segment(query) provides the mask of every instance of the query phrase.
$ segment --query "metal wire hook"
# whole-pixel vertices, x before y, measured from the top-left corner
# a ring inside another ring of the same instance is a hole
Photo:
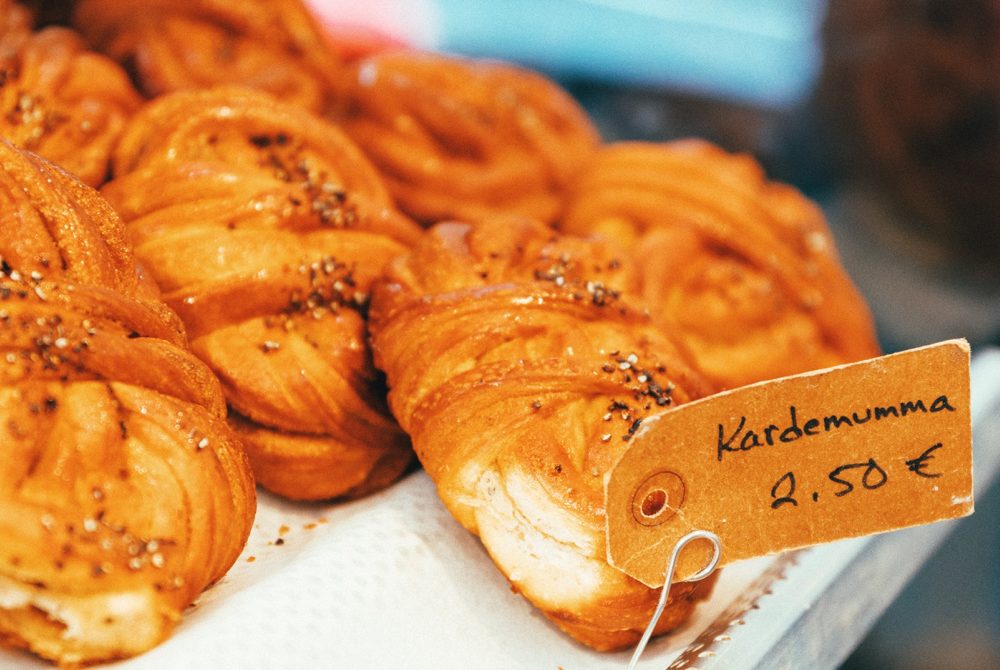
[[[666,606],[672,580],[680,554],[686,545],[697,539],[705,539],[713,544],[713,556],[705,567],[684,581],[689,582],[699,581],[710,575],[718,565],[721,555],[721,539],[712,531],[697,530],[689,533],[680,538],[675,545],[668,561],[665,573],[665,580],[657,606],[649,623],[635,649],[626,670],[634,670],[653,633],[656,626]]]

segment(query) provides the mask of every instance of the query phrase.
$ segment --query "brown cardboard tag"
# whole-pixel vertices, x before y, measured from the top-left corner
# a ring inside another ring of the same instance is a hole
[[[646,420],[607,479],[605,491],[608,562],[651,587],[662,585],[665,561],[678,539],[693,529],[711,530],[721,537],[724,563],[839,539],[882,532],[973,513],[969,357],[967,341],[953,340],[865,361],[754,384],[701,399]],[[693,543],[682,555],[674,579],[681,580],[703,567],[712,552],[707,543]]]

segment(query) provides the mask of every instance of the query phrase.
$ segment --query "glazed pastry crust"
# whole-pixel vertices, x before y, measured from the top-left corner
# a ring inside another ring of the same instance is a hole
[[[155,288],[137,273],[120,221],[99,195],[56,167],[3,141],[0,145],[0,397],[0,615],[0,640],[70,666],[135,655],[166,638],[188,604],[232,565],[247,540],[255,510],[254,484],[245,454],[226,422],[221,389],[209,370],[188,351],[180,320],[156,298]]]
[[[679,351],[628,297],[629,268],[614,246],[555,235],[545,227],[520,220],[498,220],[476,224],[440,224],[429,231],[410,256],[394,261],[374,291],[371,326],[376,363],[389,375],[390,404],[449,511],[477,536],[516,589],[573,638],[602,651],[634,644],[648,622],[659,594],[606,564],[603,509],[603,479],[646,416],[707,394],[713,388],[690,368]],[[711,583],[673,585],[670,605],[658,628],[659,633],[680,625],[711,588]]]
[[[138,86],[150,98],[174,91],[210,88],[217,85],[232,84],[263,90],[289,103],[317,112],[327,108],[333,83],[341,66],[311,14],[300,0],[159,0],[135,2],[130,0],[79,0],[73,15],[73,23],[97,49],[130,66],[134,70]]]
[[[879,355],[872,319],[864,301],[840,265],[832,237],[819,208],[790,186],[767,181],[760,166],[749,156],[729,154],[704,141],[690,140],[664,144],[624,143],[603,147],[579,176],[559,227],[574,234],[602,236],[624,244],[636,261],[637,282],[654,318],[689,351],[699,368],[721,387],[732,387]]]
[[[346,74],[341,107],[333,117],[377,165],[400,209],[425,226],[448,218],[472,222],[500,214],[530,216],[547,222],[554,219],[563,193],[582,163],[597,148],[598,134],[580,106],[563,90],[540,74],[498,62],[466,60],[427,53],[402,52],[377,55],[353,64]]]
[[[67,169],[90,186],[99,186],[107,177],[111,152],[128,118],[139,107],[140,99],[123,69],[105,56],[88,51],[79,36],[66,28],[50,27],[33,34],[30,29],[30,16],[25,9],[0,3],[4,24],[0,26],[0,134],[18,146],[35,152]]]
[[[259,484],[288,498],[311,499],[361,495],[395,480],[412,459],[408,441],[384,407],[384,386],[369,357],[364,320],[370,285],[388,260],[405,251],[420,229],[396,211],[377,174],[355,146],[333,126],[305,112],[246,88],[171,93],[150,104],[132,120],[114,158],[115,178],[103,191],[126,221],[139,259],[162,287],[165,299],[183,318],[194,350],[218,375],[230,407],[231,423],[246,445]]]

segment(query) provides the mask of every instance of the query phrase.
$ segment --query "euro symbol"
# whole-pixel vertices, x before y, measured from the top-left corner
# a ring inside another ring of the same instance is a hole
[[[922,477],[929,478],[936,478],[941,476],[941,473],[931,473],[923,471],[930,465],[926,462],[934,457],[933,452],[942,447],[942,443],[939,442],[926,449],[921,455],[905,462],[910,471]]]

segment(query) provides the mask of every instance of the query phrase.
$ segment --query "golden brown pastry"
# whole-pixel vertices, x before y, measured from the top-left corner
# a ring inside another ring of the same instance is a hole
[[[558,212],[560,197],[582,162],[595,150],[599,137],[585,113],[568,94],[539,74],[492,61],[475,61],[417,52],[398,52],[370,57],[352,65],[343,95],[346,103],[335,117],[380,170],[401,210],[425,225],[452,218],[473,222],[499,214],[518,214],[550,222]]]
[[[155,290],[138,276],[120,221],[100,196],[55,166],[0,139],[0,577],[0,643],[27,648],[67,666],[139,654],[165,639],[193,598],[227,571],[245,544],[255,511],[254,487],[247,459],[226,421],[221,388],[208,369],[186,349],[184,332],[178,318],[155,298]]]
[[[394,261],[374,290],[371,325],[376,362],[389,376],[391,409],[412,439],[417,454],[450,512],[480,540],[513,586],[563,630],[585,644],[604,651],[634,644],[648,623],[659,594],[606,564],[603,500],[604,478],[646,416],[710,393],[712,387],[690,369],[676,347],[623,291],[629,282],[629,266],[612,245],[556,236],[543,226],[513,219],[470,224],[444,223],[432,228],[409,256]],[[657,629],[660,633],[680,625],[711,588],[711,583],[673,585],[670,604]]]
[[[186,324],[193,349],[220,377],[230,408],[230,421],[245,441],[259,484],[290,498],[315,499],[361,494],[394,481],[411,459],[407,440],[384,407],[384,387],[369,358],[364,319],[370,284],[388,260],[403,251],[420,229],[393,209],[380,179],[355,146],[334,127],[306,112],[247,89],[224,88],[208,91],[175,93],[153,102],[133,119],[114,159],[115,178],[103,191],[127,222],[137,256],[162,287],[165,301],[177,310]]]
[[[30,35],[34,18],[30,10],[13,0],[0,0],[0,50],[5,51],[16,47]]]
[[[3,15],[0,19],[0,134],[21,147],[34,151],[67,169],[91,186],[99,186],[107,176],[110,153],[128,117],[138,108],[140,99],[123,70],[107,57],[86,50],[82,41],[76,34],[65,28],[51,27],[34,34],[30,33],[30,13],[11,3],[2,3],[0,9]]]
[[[759,165],[749,156],[729,154],[705,142],[692,140],[663,144],[623,143],[602,148],[576,181],[560,229],[576,234],[599,234],[625,245],[636,262],[642,293],[656,320],[689,351],[700,369],[719,385],[730,387],[879,355],[869,309],[839,264],[833,240],[819,208],[790,186],[767,181]]]
[[[178,90],[201,89],[223,84],[236,84],[266,91],[289,103],[318,112],[326,107],[331,85],[340,67],[340,61],[329,47],[309,10],[298,0],[151,0],[140,2],[129,0],[78,0],[73,23],[97,49],[128,65],[141,89],[149,98]]]

